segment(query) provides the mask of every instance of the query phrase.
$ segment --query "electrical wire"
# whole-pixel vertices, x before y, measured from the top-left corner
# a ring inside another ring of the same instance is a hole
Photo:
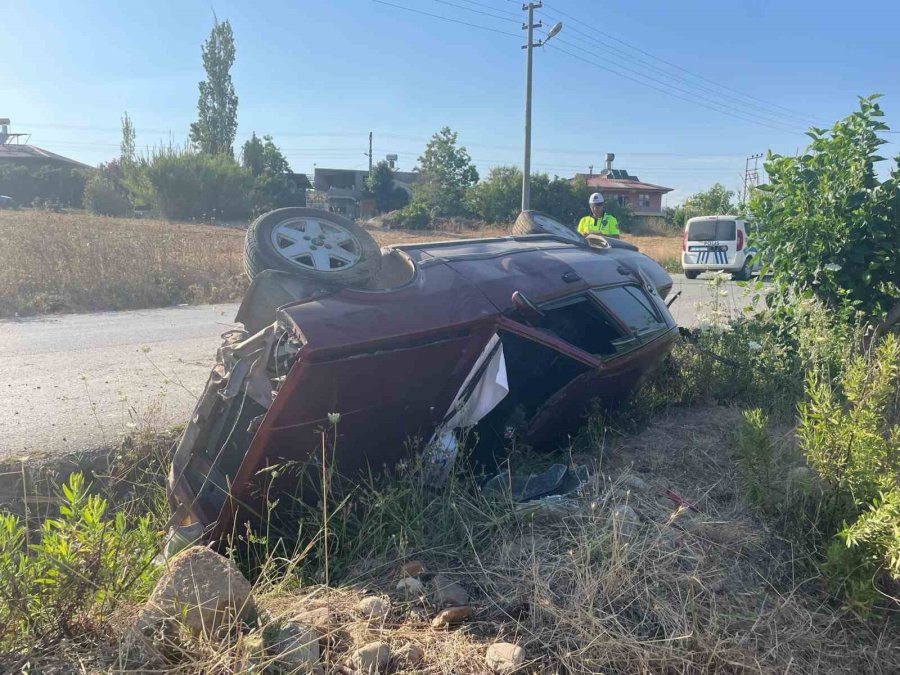
[[[595,32],[644,55],[696,78],[749,99],[757,101],[771,107],[779,108],[787,112],[799,115],[801,119],[807,119],[807,114],[739,91],[731,87],[724,85],[702,75],[693,72],[679,65],[661,58],[639,47],[607,33],[587,22],[581,20],[547,3],[543,3],[544,8],[551,9],[557,14],[570,19],[580,25],[590,25]]]
[[[720,99],[734,99],[735,96],[709,86],[693,82],[687,78],[670,72],[656,66],[644,59],[638,57],[628,56],[633,60],[644,65],[651,71],[667,78],[671,78],[691,88],[712,94]],[[777,111],[752,102],[738,102],[744,106],[749,106],[760,111],[754,115],[776,123],[801,124],[806,127],[815,125],[810,120],[798,117],[798,116]],[[576,27],[567,26],[567,32],[574,32],[577,36],[572,39],[581,43],[590,45],[590,49],[583,47],[587,51],[594,51],[597,43],[606,44]],[[603,58],[614,63],[619,67],[638,72],[622,62],[617,53],[612,54],[604,53]]]
[[[616,70],[608,66],[558,46],[557,44],[572,45],[564,40],[556,40],[555,44],[551,43],[544,46],[550,49],[558,51],[585,62],[598,68],[632,81],[642,86],[646,86],[668,95],[742,121],[751,123],[785,133],[797,133],[798,130],[773,124],[754,117],[747,117],[737,112],[721,108],[714,102],[709,101],[705,104],[698,101],[694,98],[687,97],[648,82],[644,82],[631,75]],[[643,75],[638,75],[654,82],[665,84],[658,79]],[[688,96],[695,96],[694,92],[687,92]],[[683,88],[677,90],[684,92]]]
[[[495,33],[520,38],[519,34],[509,32],[469,22],[448,17],[393,3],[382,0],[371,0],[375,3],[388,6],[407,11],[439,19]]]
[[[521,24],[521,18],[515,19],[484,11],[475,9],[444,0],[431,0],[434,2],[482,15],[501,20],[512,22],[517,24]],[[479,3],[470,1],[470,4],[479,5]]]

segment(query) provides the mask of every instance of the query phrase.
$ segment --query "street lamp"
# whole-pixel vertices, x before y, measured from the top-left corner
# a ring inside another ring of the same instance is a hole
[[[532,88],[532,56],[533,48],[542,46],[562,30],[562,22],[558,22],[552,26],[545,38],[535,43],[533,39],[533,29],[542,27],[542,21],[535,24],[533,19],[534,9],[543,7],[541,2],[530,2],[523,6],[523,11],[528,11],[528,23],[523,25],[523,30],[527,30],[527,44],[523,47],[527,52],[526,75],[525,124],[525,138],[522,195],[521,210],[525,211],[530,209],[530,165],[531,143],[531,110]]]

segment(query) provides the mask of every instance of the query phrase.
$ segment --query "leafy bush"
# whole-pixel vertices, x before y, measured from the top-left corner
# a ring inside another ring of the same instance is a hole
[[[128,198],[118,189],[116,184],[109,178],[98,172],[88,180],[85,186],[83,201],[84,208],[92,213],[109,216],[124,216],[132,210],[132,206]]]
[[[42,203],[53,203],[75,207],[81,206],[85,185],[89,172],[81,169],[55,166],[46,166],[28,167],[17,165],[0,166],[0,193],[11,197],[21,204],[31,204],[38,200]]]
[[[836,586],[861,608],[871,605],[878,595],[871,582],[887,577],[900,582],[900,518],[900,451],[900,341],[890,333],[870,354],[852,356],[837,383],[827,371],[811,370],[807,380],[807,400],[800,405],[799,441],[809,463],[833,493],[830,532],[837,532],[838,540],[828,548],[828,568]]]
[[[371,176],[366,178],[366,189],[374,199],[377,212],[384,213],[405,207],[410,200],[407,191],[394,185],[394,174],[388,161],[380,161],[374,167]]]
[[[148,514],[130,523],[123,513],[108,516],[106,499],[89,494],[81,473],[72,474],[63,488],[63,499],[59,517],[45,520],[32,544],[25,524],[16,515],[0,512],[0,595],[4,600],[0,605],[0,651],[25,652],[50,648],[61,639],[73,637],[105,622],[120,601],[145,597],[155,580],[158,569],[151,562],[157,551],[154,528]]]
[[[900,166],[895,166],[887,180],[879,181],[874,165],[883,159],[875,154],[884,141],[877,135],[889,128],[879,120],[884,114],[873,97],[860,99],[860,110],[838,122],[829,130],[813,128],[807,134],[814,140],[802,155],[787,157],[769,153],[765,165],[770,181],[755,191],[749,208],[760,225],[761,245],[771,259],[768,266],[779,291],[771,297],[777,305],[788,305],[796,298],[816,296],[831,308],[847,303],[868,318],[879,319],[900,301],[900,262],[897,245],[900,240]]]
[[[159,213],[169,219],[211,219],[226,220],[247,218],[250,210],[250,196],[253,180],[249,171],[244,169],[232,158],[226,154],[214,155],[200,154],[187,151],[168,151],[156,154],[141,167],[152,190],[152,198]]]

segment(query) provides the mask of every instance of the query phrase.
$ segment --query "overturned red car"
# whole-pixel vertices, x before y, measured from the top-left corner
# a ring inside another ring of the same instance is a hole
[[[279,250],[288,251],[281,271],[259,269],[237,316],[245,329],[226,334],[216,365],[174,456],[168,480],[169,497],[176,525],[201,524],[208,537],[224,536],[237,524],[261,519],[264,501],[259,486],[264,473],[268,499],[281,490],[296,490],[297,481],[286,472],[271,485],[270,465],[301,465],[322,453],[322,429],[332,429],[339,414],[334,455],[328,462],[344,477],[391,465],[415,452],[443,470],[463,451],[487,463],[513,441],[552,450],[577,429],[593,400],[615,401],[633,390],[670,349],[678,332],[664,301],[673,281],[658,264],[626,243],[594,236],[587,241],[550,217],[528,211],[519,217],[513,236],[386,247],[350,287],[326,283],[331,268],[347,276],[353,259],[361,260],[369,243],[357,241],[361,229],[335,215],[307,209],[281,209],[248,234],[257,256],[262,236],[270,262]],[[340,250],[334,261],[313,275],[316,256],[327,241]]]

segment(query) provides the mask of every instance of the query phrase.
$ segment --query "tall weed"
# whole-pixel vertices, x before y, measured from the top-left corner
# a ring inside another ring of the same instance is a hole
[[[156,531],[149,513],[130,520],[123,512],[109,514],[107,501],[89,490],[81,473],[73,473],[62,488],[63,498],[58,517],[45,520],[37,533],[30,532],[20,518],[10,513],[0,513],[0,612],[0,651],[16,654],[36,653],[54,648],[60,640],[89,635],[105,623],[120,602],[144,597],[155,581],[157,569],[152,560],[156,552]]]

